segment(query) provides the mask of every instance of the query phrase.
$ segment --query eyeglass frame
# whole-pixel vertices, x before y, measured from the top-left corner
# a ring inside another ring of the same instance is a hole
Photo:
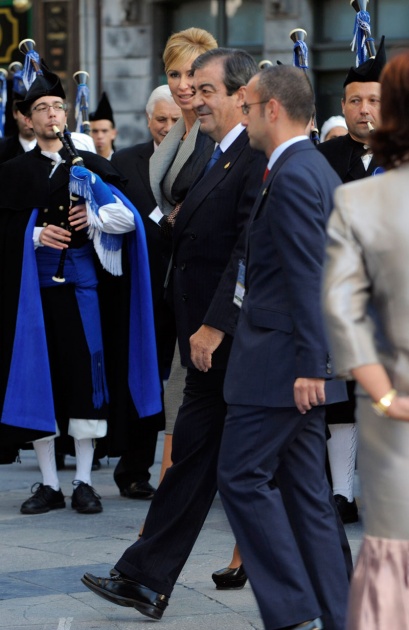
[[[48,104],[44,102],[42,102],[35,106],[31,108],[31,112],[35,111],[39,113],[43,113],[47,112],[47,115],[51,107],[54,111],[67,111],[67,104],[59,101],[56,101],[51,104]],[[46,109],[37,109],[40,107],[44,107]]]
[[[267,100],[259,102],[247,103],[245,102],[240,106],[242,111],[243,115],[248,115],[252,106],[258,104],[264,104],[268,103],[270,99],[268,100]]]

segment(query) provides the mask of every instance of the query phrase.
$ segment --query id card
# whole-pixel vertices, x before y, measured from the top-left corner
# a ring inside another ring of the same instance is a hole
[[[235,289],[234,298],[233,300],[234,304],[241,308],[243,302],[245,291],[245,264],[243,259],[239,261],[238,270],[238,274]]]

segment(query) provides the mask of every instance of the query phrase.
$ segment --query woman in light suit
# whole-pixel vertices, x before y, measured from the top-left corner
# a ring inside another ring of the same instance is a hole
[[[409,263],[409,51],[391,59],[382,73],[381,127],[371,136],[371,143],[376,157],[387,172],[383,174],[339,187],[335,195],[335,208],[328,226],[329,239],[324,291],[324,300],[328,329],[338,375],[343,378],[354,378],[359,386],[357,400],[359,443],[358,459],[364,509],[365,535],[351,585],[347,630],[385,630],[389,628],[409,630]]]
[[[200,54],[218,46],[213,36],[205,30],[193,27],[170,35],[164,50],[163,59],[169,87],[176,104],[181,108],[182,115],[152,155],[149,165],[150,185],[159,209],[163,215],[172,221],[175,208],[182,203],[190,186],[203,169],[214,149],[214,142],[199,131],[200,124],[192,107],[194,93],[192,87],[192,63]],[[169,379],[165,391],[165,406],[166,424],[160,481],[168,467],[172,464],[171,456],[173,427],[176,419],[178,409],[182,401],[185,371],[181,366],[178,349],[176,348]],[[172,223],[164,225],[164,237],[171,238]]]

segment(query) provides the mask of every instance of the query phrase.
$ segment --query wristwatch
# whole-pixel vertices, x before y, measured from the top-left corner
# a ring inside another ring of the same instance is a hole
[[[389,408],[393,400],[397,394],[397,389],[391,389],[388,393],[383,396],[379,401],[371,403],[375,412],[380,416],[387,416]]]

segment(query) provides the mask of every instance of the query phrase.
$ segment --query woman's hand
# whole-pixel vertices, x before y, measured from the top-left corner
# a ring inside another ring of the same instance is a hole
[[[389,407],[387,412],[387,416],[398,420],[405,421],[409,422],[409,396],[402,396],[396,395],[393,399]]]

